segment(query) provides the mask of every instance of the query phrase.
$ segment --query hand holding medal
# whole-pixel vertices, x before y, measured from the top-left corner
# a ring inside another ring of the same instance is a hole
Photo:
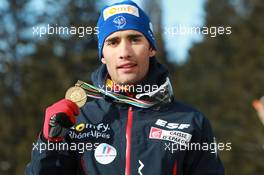
[[[43,135],[45,139],[50,141],[57,142],[62,141],[69,128],[73,126],[76,122],[76,116],[78,116],[80,112],[79,109],[80,108],[86,103],[87,99],[87,95],[84,89],[83,89],[77,85],[75,85],[75,86],[68,89],[66,93],[65,98],[57,102],[50,106],[46,109],[44,125],[43,130]]]
[[[72,101],[73,102],[80,108],[86,103],[87,99],[87,95],[85,91],[85,90],[80,87],[76,86],[69,88],[66,93],[65,98]]]

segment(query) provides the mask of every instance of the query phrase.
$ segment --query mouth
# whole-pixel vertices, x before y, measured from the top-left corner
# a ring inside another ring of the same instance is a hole
[[[131,72],[136,66],[137,68],[137,64],[135,63],[124,63],[126,64],[122,64],[118,66],[117,67],[118,70],[121,70],[125,72]]]

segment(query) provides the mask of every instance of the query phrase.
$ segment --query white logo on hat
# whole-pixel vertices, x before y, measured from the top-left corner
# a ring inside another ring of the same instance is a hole
[[[153,26],[151,22],[149,22],[149,27],[153,33],[154,30],[153,29]]]
[[[110,163],[116,158],[117,154],[117,153],[116,149],[112,146],[106,143],[101,143],[95,150],[94,154],[96,161],[100,163],[100,164],[104,164],[105,165]]]
[[[122,16],[116,16],[118,17],[114,18],[113,23],[117,24],[115,26],[119,29],[121,29],[126,25],[127,21],[126,23],[126,18]]]
[[[133,15],[137,17],[139,17],[139,11],[137,7],[130,5],[114,5],[116,6],[112,6],[107,8],[103,11],[103,16],[105,21],[106,20],[110,17],[114,15],[119,14],[125,13]]]

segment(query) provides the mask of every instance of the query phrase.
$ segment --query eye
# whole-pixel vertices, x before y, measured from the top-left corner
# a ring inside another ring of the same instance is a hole
[[[140,42],[141,41],[140,38],[136,37],[134,38],[132,38],[131,41],[134,42]]]
[[[107,46],[112,46],[117,44],[117,42],[115,41],[110,41],[112,40],[108,41],[105,43]]]

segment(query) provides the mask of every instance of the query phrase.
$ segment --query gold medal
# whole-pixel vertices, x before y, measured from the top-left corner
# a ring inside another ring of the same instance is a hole
[[[87,95],[85,91],[85,90],[80,87],[75,86],[70,88],[69,88],[66,93],[65,98],[72,101],[72,102],[76,103],[76,105],[80,108],[86,103],[87,99]]]

